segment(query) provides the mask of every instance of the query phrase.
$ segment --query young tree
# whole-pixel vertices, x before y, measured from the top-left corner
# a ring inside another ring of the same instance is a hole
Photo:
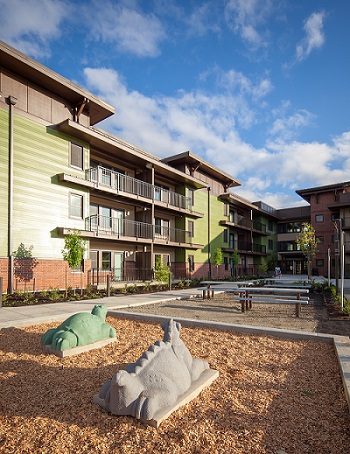
[[[216,248],[214,252],[213,260],[215,267],[216,265],[217,271],[217,279],[218,277],[218,269],[219,265],[221,265],[223,261],[223,254],[221,248]]]
[[[64,239],[65,241],[65,246],[62,251],[63,257],[68,263],[70,268],[78,268],[82,261],[86,247],[86,242],[80,235],[80,231],[74,229],[71,233],[67,234]]]
[[[312,227],[310,223],[302,223],[302,231],[297,235],[296,242],[300,247],[300,249],[303,253],[307,261],[308,278],[310,281],[312,276],[311,269],[312,260],[316,254],[317,250],[317,244],[318,242],[316,237],[314,228]]]
[[[18,247],[17,250],[13,252],[14,260],[14,271],[17,278],[21,281],[29,281],[34,278],[34,269],[37,265],[37,260],[32,256],[33,245],[29,246],[28,248],[21,242]]]
[[[233,274],[236,279],[236,267],[240,262],[240,256],[237,250],[234,250],[231,257],[231,261],[233,270]]]

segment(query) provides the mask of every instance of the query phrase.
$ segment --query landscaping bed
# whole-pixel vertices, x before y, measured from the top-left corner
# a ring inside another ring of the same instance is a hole
[[[0,451],[8,453],[150,453],[288,453],[331,453],[350,452],[350,419],[334,349],[331,344],[314,341],[293,341],[264,336],[246,335],[214,330],[184,327],[180,335],[193,356],[209,361],[210,367],[220,372],[220,377],[194,400],[171,415],[158,429],[145,425],[130,417],[108,415],[92,402],[92,398],[106,380],[127,363],[133,362],[152,344],[164,334],[159,325],[108,317],[107,321],[117,329],[118,342],[103,348],[72,357],[62,358],[44,353],[40,346],[40,337],[48,328],[56,327],[57,323],[34,326],[21,329],[8,329],[0,331],[0,369],[2,396],[0,404]]]

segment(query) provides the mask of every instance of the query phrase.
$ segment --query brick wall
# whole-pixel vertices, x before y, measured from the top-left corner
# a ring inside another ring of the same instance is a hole
[[[89,283],[89,272],[91,268],[91,260],[84,260],[83,272],[76,272],[70,269],[66,261],[60,260],[30,259],[14,259],[14,266],[13,287],[14,291],[42,291],[52,289],[64,289],[69,287],[76,288],[85,288]],[[7,292],[8,284],[8,276],[9,262],[7,258],[2,258],[0,261],[0,275],[3,279],[3,293]]]

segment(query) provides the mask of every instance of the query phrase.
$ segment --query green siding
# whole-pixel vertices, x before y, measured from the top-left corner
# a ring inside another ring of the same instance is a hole
[[[8,233],[8,159],[8,140],[9,136],[8,131],[9,128],[8,123],[8,111],[0,108],[0,257],[4,257],[8,255],[7,251]]]
[[[33,255],[38,258],[62,258],[63,239],[57,237],[57,227],[67,227],[83,229],[84,225],[83,221],[69,219],[69,193],[73,192],[83,195],[85,204],[84,213],[88,213],[89,200],[88,191],[80,188],[70,188],[66,185],[58,183],[56,175],[62,172],[68,172],[73,175],[83,177],[85,172],[69,168],[69,160],[70,142],[69,138],[43,125],[36,123],[18,115],[14,116],[14,163],[13,230],[13,250],[15,250],[22,241],[27,247],[33,245]],[[7,250],[1,249],[1,255],[7,255]],[[88,162],[88,152],[85,153],[86,165]]]
[[[212,258],[216,248],[221,248],[224,246],[223,239],[223,232],[224,228],[218,222],[223,219],[223,208],[224,204],[215,196],[210,195],[209,208],[208,205],[208,192],[205,188],[201,190],[197,190],[194,197],[195,203],[194,207],[195,211],[205,214],[204,217],[195,220],[194,229],[194,243],[203,244],[203,248],[193,251],[188,251],[188,254],[194,255],[195,262],[200,263],[208,263],[208,222],[210,219],[210,254]],[[208,215],[208,207],[210,210],[210,218]]]

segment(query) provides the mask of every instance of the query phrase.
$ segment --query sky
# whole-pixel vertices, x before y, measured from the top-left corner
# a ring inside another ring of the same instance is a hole
[[[294,191],[301,189],[342,182],[350,180],[350,0],[344,0],[24,0],[0,0],[1,16],[0,39],[98,96],[116,108],[117,113],[97,126],[161,158],[189,150],[238,179],[243,184],[232,191],[251,201],[261,200],[277,209],[306,204]]]

